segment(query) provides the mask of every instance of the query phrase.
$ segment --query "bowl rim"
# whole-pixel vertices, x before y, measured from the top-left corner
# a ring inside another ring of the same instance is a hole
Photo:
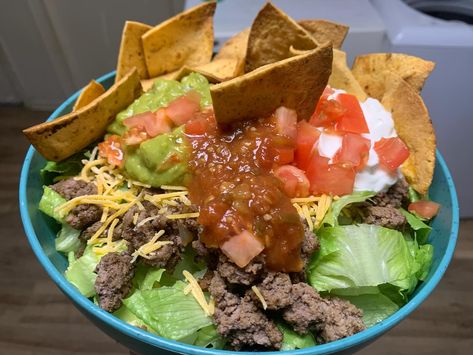
[[[222,354],[235,354],[235,351],[209,349],[183,343],[152,334],[129,324],[101,309],[77,290],[55,267],[49,259],[41,246],[28,213],[27,194],[27,189],[30,165],[36,150],[30,145],[23,163],[21,171],[19,189],[19,200],[20,212],[24,230],[32,249],[40,263],[60,290],[70,298],[76,306],[91,314],[95,315],[103,322],[116,331],[146,344],[173,352],[197,355]],[[388,318],[361,332],[346,338],[329,343],[302,349],[284,351],[284,354],[310,355],[315,354],[326,354],[340,351],[360,345],[365,342],[373,340],[396,325],[413,311],[430,295],[442,278],[453,256],[459,228],[459,210],[456,190],[449,170],[440,152],[436,150],[436,158],[439,166],[446,178],[452,207],[452,220],[447,248],[435,272],[430,280],[424,284],[424,288],[405,305]],[[61,111],[76,100],[81,90],[79,90],[65,101],[49,116],[48,121],[58,117]],[[101,83],[114,77],[115,70],[100,77],[96,80]],[[281,354],[280,351],[265,352],[265,354]],[[244,355],[251,355],[255,352],[238,352]]]

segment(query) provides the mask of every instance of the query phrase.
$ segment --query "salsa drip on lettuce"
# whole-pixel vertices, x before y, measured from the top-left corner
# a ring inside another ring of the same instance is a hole
[[[435,138],[432,125],[419,93],[434,63],[404,55],[378,54],[357,57],[352,73],[340,48],[348,27],[323,20],[295,21],[269,2],[258,13],[252,26],[230,39],[212,60],[214,1],[195,7],[155,27],[129,21],[125,24],[117,67],[116,84],[107,90],[93,80],[84,88],[71,114],[25,130],[25,134],[49,161],[41,171],[45,186],[39,208],[57,223],[56,249],[68,256],[69,265],[64,275],[83,295],[123,321],[166,338],[209,348],[239,350],[287,350],[315,346],[353,335],[389,317],[408,301],[418,284],[427,278],[434,250],[429,242],[430,222],[441,207],[427,198],[434,167]],[[83,127],[93,127],[88,134]]]

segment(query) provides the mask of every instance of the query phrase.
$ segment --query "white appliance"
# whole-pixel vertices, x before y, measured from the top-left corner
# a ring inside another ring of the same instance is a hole
[[[297,0],[274,0],[273,3],[295,19],[314,18],[324,18],[350,25],[350,30],[343,47],[351,62],[356,55],[373,52],[400,52],[419,56],[436,62],[436,68],[424,87],[422,95],[430,112],[437,134],[438,148],[444,156],[451,170],[455,180],[461,207],[460,211],[462,217],[473,217],[473,190],[470,186],[470,181],[473,177],[473,165],[466,156],[473,153],[473,41],[473,25],[458,21],[446,21],[426,15],[410,7],[400,0]],[[264,4],[265,0],[221,0],[218,4],[215,20],[215,42],[219,45],[234,34],[249,26],[259,10]],[[473,17],[473,1],[405,0],[412,5],[425,11],[451,18],[454,10],[457,16],[467,21]],[[201,2],[197,0],[186,1],[186,9]]]

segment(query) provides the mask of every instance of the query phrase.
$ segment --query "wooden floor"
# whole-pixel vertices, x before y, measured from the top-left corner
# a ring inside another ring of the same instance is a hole
[[[30,111],[23,108],[0,108],[0,300],[0,354],[18,355],[35,354],[53,355],[58,354],[128,354],[128,350],[103,334],[84,318],[50,280],[37,261],[29,247],[21,225],[17,200],[18,183],[21,164],[28,145],[21,133],[21,129],[42,121],[47,117],[47,113]],[[467,354],[473,351],[473,219],[461,222],[459,241],[454,259],[437,289],[423,305],[401,324],[364,350],[359,354]]]

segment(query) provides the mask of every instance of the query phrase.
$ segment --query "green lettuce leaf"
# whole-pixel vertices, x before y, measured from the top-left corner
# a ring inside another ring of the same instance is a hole
[[[135,275],[133,279],[133,284],[135,288],[142,290],[149,290],[154,288],[160,281],[165,269],[158,269],[143,264],[139,264],[135,271]]]
[[[42,178],[45,183],[49,183],[64,179],[78,175],[81,170],[83,166],[81,161],[86,158],[86,151],[82,151],[60,162],[48,161],[46,165],[41,169],[40,174]]]
[[[43,194],[39,203],[39,210],[49,216],[53,218],[60,223],[64,223],[64,218],[63,214],[56,211],[56,208],[60,206],[65,203],[66,203],[66,199],[65,199],[58,193],[47,186],[43,186]]]
[[[362,310],[363,310],[363,320],[367,328],[381,321],[385,319],[394,313],[399,309],[399,306],[391,300],[391,299],[380,292],[376,292],[378,293],[364,294],[356,296],[345,296],[343,297]]]
[[[218,333],[215,325],[210,325],[201,329],[197,333],[197,337],[193,345],[210,348],[217,349],[223,349],[226,342],[224,338],[221,337]]]
[[[420,218],[413,214],[401,208],[400,211],[406,218],[408,224],[412,230],[417,243],[421,245],[426,243],[429,235],[432,229],[430,226],[423,222]]]
[[[372,197],[377,193],[369,191],[360,191],[358,192],[354,192],[353,194],[344,196],[337,200],[333,202],[329,210],[325,216],[323,220],[321,225],[338,226],[338,218],[342,210],[350,204],[363,202]]]
[[[74,252],[69,252],[69,265],[65,272],[66,279],[76,287],[81,293],[83,295],[87,297],[91,297],[95,295],[95,290],[94,285],[97,276],[94,271],[101,258],[93,252],[92,246],[87,246],[82,256],[76,259],[74,256]]]
[[[74,252],[78,250],[81,244],[79,237],[81,231],[75,229],[66,223],[64,223],[55,240],[55,247],[57,251],[65,253]]]
[[[118,310],[113,313],[113,315],[120,319],[129,324],[143,329],[154,334],[157,334],[153,329],[142,320],[139,318],[133,313],[124,305],[122,305]]]
[[[310,262],[308,275],[310,283],[319,291],[330,291],[334,289],[339,289],[356,287],[375,286],[387,283],[392,283],[404,290],[410,289],[412,277],[415,272],[414,268],[415,260],[403,235],[397,231],[373,225],[363,224],[324,228],[318,232],[321,245],[321,249]]]
[[[126,307],[138,317],[153,328],[156,332],[162,336],[170,339],[190,342],[192,338],[198,338],[197,331],[212,324],[211,318],[206,316],[204,312],[192,295],[190,294],[185,295],[183,291],[186,286],[184,282],[179,281],[170,287],[166,286],[147,290],[137,290],[129,297],[123,301]]]
[[[288,326],[282,322],[278,322],[277,326],[283,335],[283,341],[281,350],[288,350],[301,349],[317,345],[314,336],[310,333],[303,335],[299,334],[293,330]]]
[[[421,198],[422,197],[413,187],[409,186],[408,191],[408,198],[411,203],[414,202],[419,201]]]

